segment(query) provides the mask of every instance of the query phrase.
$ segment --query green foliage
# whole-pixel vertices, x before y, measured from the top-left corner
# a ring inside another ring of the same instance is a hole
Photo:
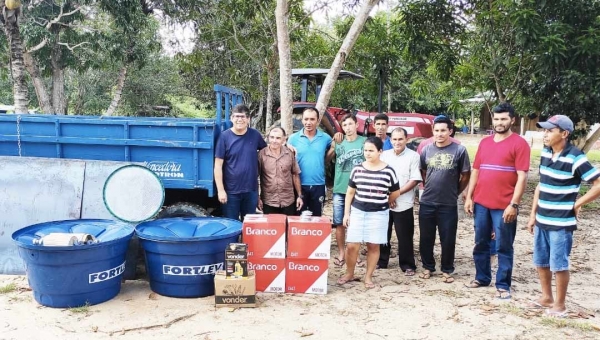
[[[574,121],[584,119],[591,123],[600,120],[600,86],[600,0],[562,0],[550,1],[528,0],[408,0],[400,2],[394,11],[378,14],[369,18],[344,68],[363,75],[365,80],[339,82],[334,91],[330,105],[372,111],[377,111],[380,78],[384,84],[383,109],[387,111],[387,93],[391,94],[391,111],[399,112],[448,113],[456,119],[457,126],[466,123],[472,112],[478,113],[482,104],[468,104],[462,100],[483,93],[495,92],[494,100],[510,100],[520,113],[542,112],[542,116],[558,113],[568,114]],[[98,114],[105,111],[113,95],[119,69],[126,65],[129,72],[118,113],[124,115],[142,114],[199,117],[212,115],[213,85],[218,83],[242,89],[246,94],[245,100],[254,110],[265,96],[269,79],[278,84],[278,60],[276,44],[275,0],[143,0],[92,0],[56,1],[24,1],[21,29],[27,50],[47,40],[43,47],[33,53],[46,84],[50,89],[53,66],[65,70],[65,86],[71,113]],[[293,67],[329,68],[354,18],[342,16],[326,26],[310,23],[302,0],[292,0],[289,5]],[[197,36],[192,54],[169,58],[160,54],[157,32],[160,25],[148,12],[149,5],[159,9],[172,20],[194,25]],[[12,83],[7,68],[0,70],[0,102],[12,104]],[[6,40],[3,35],[0,39],[1,62],[8,65]],[[47,24],[62,14],[72,12],[77,8],[81,9],[60,19],[60,24]],[[60,56],[57,66],[52,64],[53,53]],[[276,107],[279,93],[276,85],[274,92]],[[295,84],[295,96],[299,98],[299,85]],[[34,96],[30,105],[38,105]],[[168,113],[158,107],[170,107]]]
[[[177,57],[178,64],[189,90],[201,102],[213,102],[213,85],[217,83],[238,88],[246,92],[245,100],[253,110],[258,106],[257,102],[263,100],[266,94],[267,83],[270,76],[277,85],[278,67],[278,57],[276,45],[275,0],[227,0],[223,1],[203,3],[201,10],[194,11],[199,4],[186,1],[178,1],[176,6],[168,5],[168,12],[176,18],[192,21],[197,29],[197,41],[191,55],[182,55]],[[303,9],[303,1],[293,0],[290,4],[290,25],[293,30],[290,37],[292,44],[302,39],[304,33],[302,29],[309,23]]]
[[[214,118],[216,113],[213,104],[202,103],[192,97],[186,96],[168,96],[168,100],[173,107],[173,114],[178,117],[193,118]]]

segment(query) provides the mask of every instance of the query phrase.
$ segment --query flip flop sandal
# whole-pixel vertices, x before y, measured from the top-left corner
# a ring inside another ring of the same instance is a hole
[[[419,273],[419,278],[424,279],[430,279],[431,275],[431,271],[427,270],[424,270],[420,275]]]
[[[498,289],[496,294],[496,298],[503,300],[510,300],[511,298],[512,297],[510,292],[506,290],[504,290]]]
[[[364,261],[360,259],[358,259],[356,263],[356,267],[362,268],[366,267],[366,261]]]
[[[566,318],[568,315],[568,310],[565,310],[561,312],[555,311],[549,310],[551,309],[546,309],[545,312],[545,316],[553,318]]]
[[[357,277],[350,279],[345,279],[342,277],[341,277],[337,280],[337,284],[339,285],[343,285],[347,283],[354,282],[359,282],[360,280],[360,278],[355,278]]]
[[[465,287],[468,288],[472,289],[474,288],[487,287],[487,286],[482,284],[477,280],[473,280],[466,284],[465,283]]]
[[[444,273],[443,276],[443,280],[441,280],[445,283],[452,283],[456,280],[449,274]]]
[[[375,284],[371,282],[372,283],[366,283],[365,281],[365,287],[367,290],[375,288],[376,286]]]
[[[336,257],[335,259],[334,257],[334,265],[338,267],[343,267],[345,263],[345,259],[340,259]]]
[[[413,276],[417,273],[414,272],[416,271],[412,269],[407,269],[404,274],[406,276]]]
[[[538,309],[536,310],[548,309],[552,307],[550,306],[546,306],[536,301],[532,300],[531,300],[527,303],[526,308],[529,309]]]

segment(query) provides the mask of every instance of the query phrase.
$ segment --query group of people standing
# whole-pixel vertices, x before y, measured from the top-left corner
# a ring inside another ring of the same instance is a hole
[[[511,130],[515,120],[514,108],[506,102],[492,109],[494,134],[481,141],[472,166],[466,148],[451,136],[454,130],[453,122],[447,116],[437,116],[432,123],[433,137],[421,143],[417,153],[407,148],[408,132],[400,127],[393,129],[388,137],[388,116],[380,113],[373,118],[376,135],[368,138],[357,135],[357,121],[355,115],[347,114],[340,121],[344,134],[337,133],[333,139],[318,129],[319,113],[315,108],[306,108],[302,115],[303,129],[291,135],[286,146],[285,130],[274,127],[268,134],[268,146],[257,131],[248,127],[249,111],[243,104],[234,107],[231,117],[234,127],[223,132],[218,140],[215,156],[215,179],[224,217],[239,219],[258,208],[267,213],[297,214],[300,210],[310,210],[314,216],[321,216],[325,194],[325,163],[335,161],[333,193],[333,224],[339,252],[334,259],[335,266],[346,266],[346,273],[337,280],[339,285],[361,280],[354,275],[356,266],[366,266],[364,284],[367,289],[375,287],[372,277],[375,270],[389,267],[391,231],[397,232],[399,268],[409,277],[417,273],[413,246],[415,186],[422,184],[418,216],[420,233],[419,248],[423,270],[418,277],[428,280],[436,270],[434,247],[437,231],[441,245],[441,270],[444,283],[454,282],[453,274],[458,222],[458,197],[463,192],[465,213],[474,216],[475,242],[473,253],[476,277],[465,286],[472,288],[490,286],[492,281],[492,257],[497,254],[498,264],[495,281],[497,299],[510,299],[517,217],[527,180],[530,163],[530,148],[527,142]],[[542,286],[542,298],[531,302],[535,307],[546,308],[549,316],[566,316],[565,299],[569,278],[569,257],[576,220],[582,206],[600,196],[600,172],[590,164],[584,154],[568,142],[574,124],[567,116],[557,115],[538,125],[544,132],[544,145],[540,168],[540,182],[536,190],[528,227],[534,235],[534,264],[537,268]],[[577,200],[581,179],[593,183],[592,188]],[[557,293],[554,300],[551,287],[552,272],[556,273]],[[361,261],[359,251],[362,243],[366,243],[366,261]]]

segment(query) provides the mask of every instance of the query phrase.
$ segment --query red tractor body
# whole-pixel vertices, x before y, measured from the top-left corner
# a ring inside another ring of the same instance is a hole
[[[343,133],[340,122],[344,115],[348,113],[352,113],[356,116],[358,123],[358,135],[370,136],[375,134],[374,125],[374,117],[379,113],[356,110],[352,110],[335,107],[328,107],[325,113],[321,125],[323,129],[332,135],[338,132]],[[389,124],[387,133],[390,134],[396,127],[402,127],[407,131],[409,140],[417,138],[421,139],[432,137],[432,131],[431,127],[434,119],[432,115],[417,113],[410,113],[388,112]],[[302,128],[301,115],[304,109],[308,107],[315,107],[316,103],[307,101],[308,81],[315,81],[316,97],[318,97],[322,84],[329,70],[327,69],[292,69],[292,76],[296,77],[301,79],[302,89],[301,101],[294,103],[294,132]],[[341,80],[346,79],[362,79],[362,76],[351,72],[342,70],[338,78]]]

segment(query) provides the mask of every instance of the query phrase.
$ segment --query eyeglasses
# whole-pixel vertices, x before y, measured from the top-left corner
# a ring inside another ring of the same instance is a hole
[[[246,119],[248,117],[245,115],[232,115],[232,120],[242,119]]]

